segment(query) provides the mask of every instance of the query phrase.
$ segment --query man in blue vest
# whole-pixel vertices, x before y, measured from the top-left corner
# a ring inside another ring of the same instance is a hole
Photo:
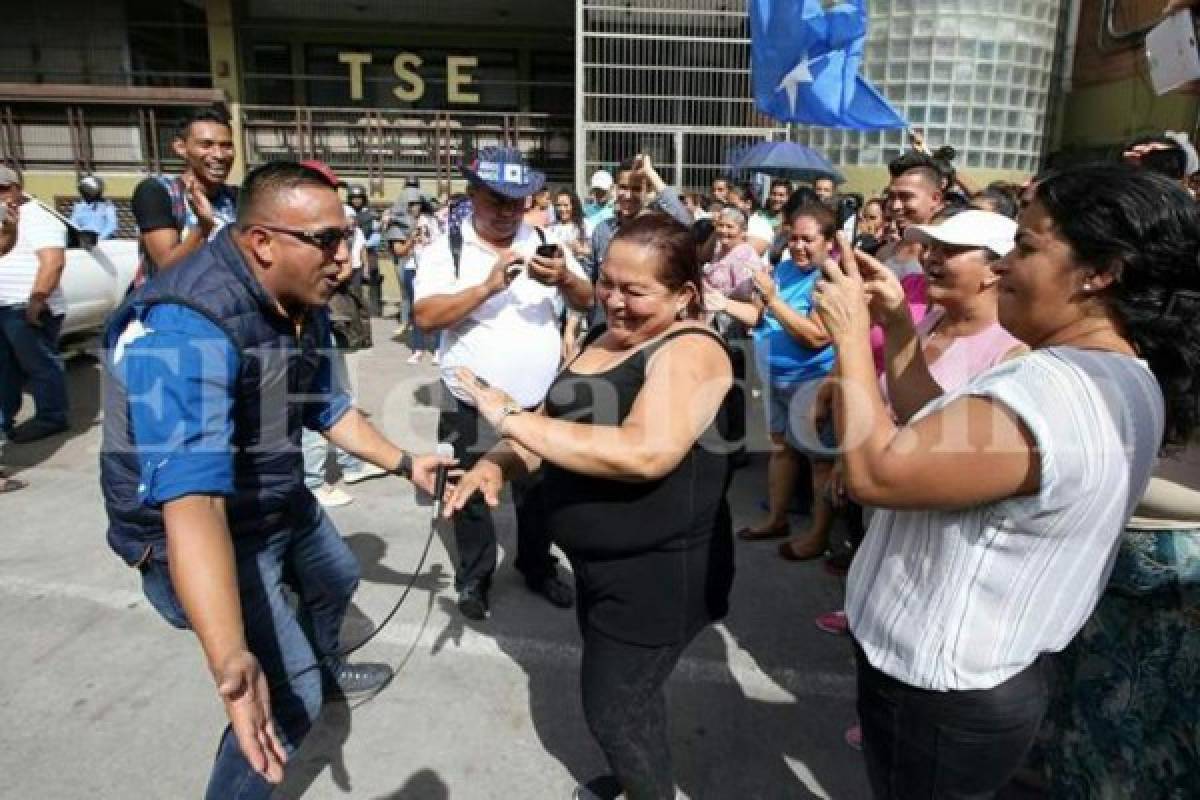
[[[389,442],[353,406],[328,359],[329,319],[323,307],[348,268],[348,226],[337,190],[319,170],[279,161],[251,172],[241,193],[237,221],[191,255],[139,288],[114,316],[107,333],[104,442],[101,471],[112,548],[140,573],[147,598],[168,622],[196,633],[229,719],[209,781],[207,798],[267,798],[285,763],[315,721],[326,690],[348,695],[381,688],[392,675],[387,665],[345,664],[340,652],[340,626],[359,577],[358,562],[304,484],[300,439],[302,426],[319,430],[336,445],[431,492],[441,458],[411,455]]]

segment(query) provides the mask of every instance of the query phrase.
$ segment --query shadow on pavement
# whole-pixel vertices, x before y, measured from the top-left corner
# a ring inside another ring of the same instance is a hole
[[[449,789],[434,770],[426,768],[414,773],[403,786],[391,793],[379,796],[374,800],[447,800],[449,796]]]
[[[69,360],[66,366],[69,409],[69,428],[65,432],[26,444],[21,444],[10,441],[4,448],[4,460],[10,474],[19,474],[21,470],[37,466],[49,460],[74,438],[87,432],[101,417],[103,365],[93,356],[81,356]],[[20,414],[22,421],[32,416],[34,409],[31,398],[25,394]]]
[[[356,708],[371,701],[373,695],[351,705],[341,701],[325,703],[320,716],[289,764],[284,781],[275,792],[275,797],[295,800],[303,796],[326,768],[330,769],[331,780],[343,793],[353,793],[353,783],[346,765],[343,751],[352,729],[352,714]],[[344,538],[359,560],[363,581],[398,587],[411,587],[426,594],[425,608],[419,629],[422,633],[430,620],[435,595],[450,582],[441,565],[436,563],[426,572],[418,574],[414,580],[412,574],[400,572],[382,563],[388,545],[382,538],[372,532],[356,532]],[[353,602],[347,612],[342,634],[343,645],[357,649],[384,624],[385,616],[373,621]],[[405,785],[385,798],[447,798],[447,789],[434,771],[424,770],[413,775]],[[400,674],[415,651],[420,638],[419,633],[400,661],[392,665],[396,675]],[[391,604],[381,612],[385,615],[393,609]],[[352,653],[346,660],[356,660]]]

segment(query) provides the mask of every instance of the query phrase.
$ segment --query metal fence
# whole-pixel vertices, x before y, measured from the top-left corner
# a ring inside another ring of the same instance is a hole
[[[597,168],[609,168],[638,152],[648,152],[666,181],[684,188],[703,188],[724,171],[731,152],[750,142],[785,137],[788,129],[755,111],[750,80],[750,37],[746,0],[581,0],[577,9],[577,41],[580,57],[577,69],[577,183],[583,185],[587,175]]]
[[[213,90],[178,89],[154,90],[144,88],[72,86],[43,87],[36,85],[0,84],[0,159],[22,169],[72,169],[77,172],[160,172],[176,168],[181,163],[170,144],[179,123],[191,108],[220,101],[224,95]]]
[[[376,189],[385,177],[434,177],[445,187],[457,174],[457,164],[479,147],[505,145],[516,146],[553,181],[569,181],[573,165],[572,151],[573,122],[569,117],[528,113],[449,112],[445,111],[248,106],[242,110],[246,163],[251,166],[274,158],[317,158],[338,170],[365,172]]]

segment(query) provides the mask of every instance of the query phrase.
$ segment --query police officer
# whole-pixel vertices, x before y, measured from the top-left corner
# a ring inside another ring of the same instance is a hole
[[[382,316],[382,275],[379,268],[379,251],[382,241],[382,227],[378,214],[370,207],[368,194],[366,188],[360,184],[351,184],[347,190],[347,201],[356,214],[356,223],[362,232],[366,244],[363,281],[367,288],[367,305],[372,316]]]

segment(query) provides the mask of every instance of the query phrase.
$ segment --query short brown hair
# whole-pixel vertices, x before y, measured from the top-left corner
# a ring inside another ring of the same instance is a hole
[[[614,239],[654,250],[659,256],[656,276],[659,282],[673,292],[690,285],[695,292],[688,309],[689,313],[699,313],[702,309],[702,283],[703,275],[694,239],[690,229],[667,214],[659,212],[648,212],[639,215],[619,228]]]
[[[788,217],[787,222],[789,228],[799,217],[808,217],[813,219],[817,224],[824,238],[832,240],[836,234],[838,227],[836,218],[832,211],[823,204],[810,204],[802,205]]]

